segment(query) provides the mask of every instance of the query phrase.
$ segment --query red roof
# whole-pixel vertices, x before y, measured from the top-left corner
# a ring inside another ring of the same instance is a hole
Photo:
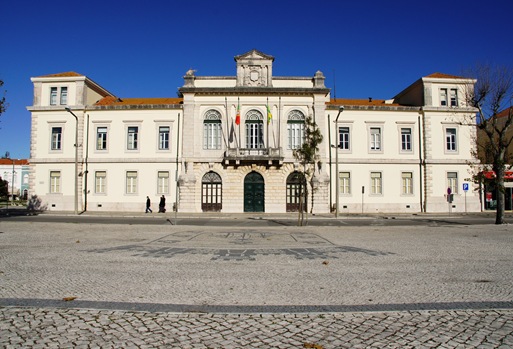
[[[513,112],[513,107],[509,107],[511,108],[508,108],[502,111],[497,114],[497,117],[505,117],[509,116],[510,111]]]
[[[350,99],[338,98],[336,99],[332,99],[326,104],[331,105],[342,105],[347,106],[351,105],[356,106],[399,106],[399,104],[395,103],[386,103],[385,100],[379,99]]]
[[[442,73],[436,72],[434,73],[429,75],[426,77],[433,78],[438,78],[455,79],[465,79],[464,77],[456,76]]]
[[[64,72],[62,73],[52,74],[40,76],[38,77],[45,77],[43,78],[50,77],[75,77],[84,76],[84,75],[74,72]]]
[[[4,158],[0,158],[0,165],[13,165],[13,161],[14,161],[15,165],[28,165],[29,163],[30,162],[26,159],[16,159]]]
[[[125,98],[121,99],[113,96],[106,96],[94,104],[98,106],[131,105],[168,105],[179,104],[183,103],[183,98]]]

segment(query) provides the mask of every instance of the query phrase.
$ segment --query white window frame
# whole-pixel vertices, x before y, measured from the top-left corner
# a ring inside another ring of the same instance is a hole
[[[169,194],[169,181],[170,175],[169,171],[158,171],[157,176],[157,194]]]
[[[59,96],[60,105],[68,105],[68,87],[66,86],[62,86],[64,87],[60,87],[60,92]]]
[[[215,109],[209,109],[204,113],[203,120],[203,150],[217,150],[221,149],[222,143],[222,113]]]
[[[51,106],[64,105],[68,105],[69,95],[69,90],[67,86],[50,86],[49,105]]]
[[[246,144],[246,148],[251,149],[261,149],[265,148],[265,144],[264,139],[265,135],[263,119],[263,115],[260,111],[255,109],[251,109],[246,113],[245,118],[245,126]]]
[[[401,185],[402,189],[401,191],[401,195],[405,196],[409,196],[414,195],[413,188],[414,190],[413,183],[413,172],[409,171],[405,171],[401,172]]]
[[[51,87],[50,88],[50,94],[49,103],[52,107],[53,106],[57,105],[58,89],[58,87],[53,86]]]
[[[171,149],[171,126],[169,125],[158,125],[158,150],[163,151],[167,151]],[[165,130],[167,127],[167,131]]]
[[[305,114],[301,111],[297,109],[293,109],[288,113],[287,122],[287,138],[288,136],[287,145],[287,149],[292,150],[301,148],[304,142],[305,134]]]
[[[446,88],[440,88],[440,106],[447,107],[448,105],[448,89]]]
[[[370,195],[375,196],[382,196],[383,194],[383,173],[379,171],[374,171],[370,173]]]
[[[340,151],[345,152],[350,152],[351,150],[351,127],[348,125],[340,125],[339,123],[338,130],[338,146]],[[347,133],[341,133],[342,129],[347,129]],[[342,136],[346,134],[346,137]],[[347,138],[348,139],[343,139],[343,138]]]
[[[52,125],[50,128],[51,139],[50,140],[50,150],[53,152],[60,152],[62,151],[63,133],[64,127],[59,125]],[[53,130],[58,128],[60,128],[60,133],[54,133]],[[56,139],[54,135],[58,135],[58,139]]]
[[[453,154],[457,154],[459,149],[458,144],[458,128],[453,126],[446,126],[448,127],[444,127],[444,149],[445,153]],[[450,130],[454,130],[454,133],[449,134]]]
[[[138,192],[138,171],[132,171],[128,170],[125,175],[126,183],[125,190],[125,194],[130,195],[136,195]]]
[[[451,194],[458,194],[458,172],[454,171],[448,171],[446,174],[447,184],[447,188],[451,188]]]
[[[126,150],[129,151],[138,151],[139,149],[140,139],[139,134],[140,136],[140,126],[138,125],[128,125],[126,129]],[[131,132],[134,128],[136,132]]]
[[[458,98],[458,89],[456,88],[451,88],[449,91],[449,96],[450,106],[453,107],[458,107],[459,103]]]
[[[413,127],[405,126],[401,126],[399,127],[400,139],[400,152],[405,153],[412,153],[413,151]],[[409,130],[409,134],[403,134],[403,130]],[[409,149],[405,148],[405,144],[409,144]],[[409,141],[405,142],[405,135],[407,139],[409,136]]]
[[[339,194],[347,196],[351,195],[351,172],[347,171],[340,171],[339,174]]]
[[[107,151],[108,149],[108,145],[109,135],[108,137],[109,131],[109,126],[99,125],[97,126],[96,127],[96,150],[102,152]],[[104,135],[102,142],[101,147],[100,144],[100,135]],[[100,129],[105,129],[105,132],[100,132]],[[105,143],[104,147],[103,143]]]
[[[107,188],[107,171],[103,170],[98,170],[100,171],[95,171],[95,194],[106,194]]]
[[[61,185],[62,181],[61,176],[62,176],[61,171],[50,171],[49,175],[50,179],[50,183],[49,192],[51,194],[60,194],[61,192]]]
[[[383,133],[383,126],[371,125],[368,129],[369,144],[368,147],[370,153],[383,153],[383,138],[384,140]],[[379,132],[374,132],[377,130]]]

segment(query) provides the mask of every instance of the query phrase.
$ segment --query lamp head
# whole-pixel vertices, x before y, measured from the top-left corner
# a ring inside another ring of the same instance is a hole
[[[344,106],[340,106],[339,108],[339,112],[343,112],[344,110]]]

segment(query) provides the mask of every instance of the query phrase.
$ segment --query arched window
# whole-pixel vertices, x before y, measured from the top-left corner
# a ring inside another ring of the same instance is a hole
[[[305,213],[307,207],[305,198],[306,182],[306,177],[300,172],[296,171],[287,176],[286,189],[286,212],[299,212],[301,208]]]
[[[206,112],[204,116],[204,126],[203,135],[204,139],[203,144],[203,149],[221,149],[221,131],[222,133],[221,124],[221,114],[216,110],[211,109]]]
[[[262,148],[264,147],[263,117],[262,113],[255,109],[249,111],[246,115],[245,119],[246,129],[246,147],[251,149]]]
[[[222,180],[220,176],[216,172],[210,171],[205,174],[202,179],[202,211],[207,212],[217,212],[221,211],[222,207]]]
[[[296,149],[301,147],[304,141],[305,116],[301,111],[297,110],[293,110],[289,112],[287,120],[287,130],[288,138],[287,149]]]

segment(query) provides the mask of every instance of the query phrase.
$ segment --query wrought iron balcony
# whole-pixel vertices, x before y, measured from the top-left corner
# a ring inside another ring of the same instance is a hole
[[[284,157],[283,157],[281,148],[228,148],[224,154],[224,162],[227,166],[231,163],[237,165],[241,164],[254,163],[261,163],[265,162],[269,165],[276,164],[281,165],[283,162]]]

